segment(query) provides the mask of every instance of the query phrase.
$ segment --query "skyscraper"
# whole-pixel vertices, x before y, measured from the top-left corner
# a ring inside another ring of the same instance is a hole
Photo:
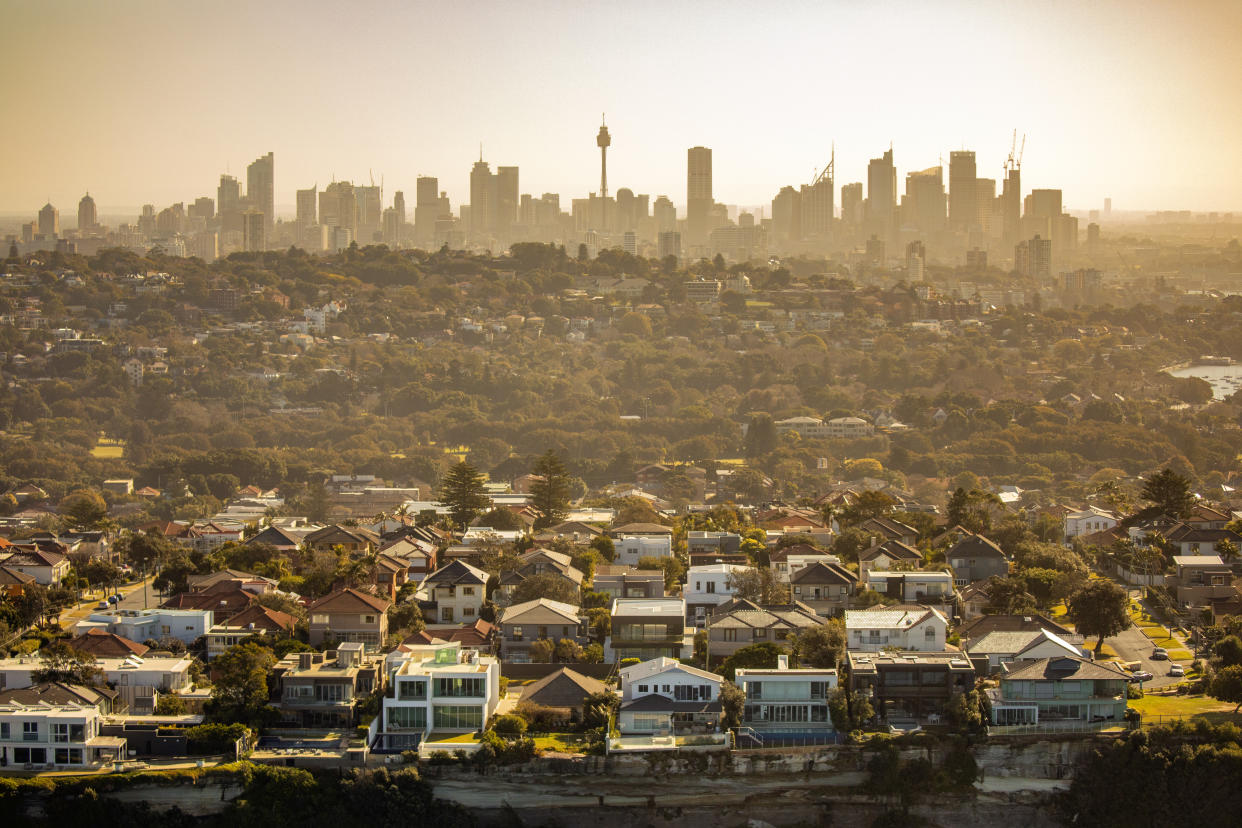
[[[301,228],[309,227],[318,223],[317,214],[318,194],[317,185],[307,189],[300,189],[296,191],[296,220]]]
[[[902,203],[902,227],[914,227],[924,234],[936,234],[944,229],[946,218],[946,196],[943,180],[943,167],[938,166],[907,174],[905,188],[905,196]]]
[[[495,179],[488,164],[481,158],[473,165],[470,176],[470,233],[473,238],[481,240],[488,237],[492,228],[495,209],[496,190]]]
[[[240,207],[241,196],[240,185],[237,179],[228,174],[221,174],[217,192],[217,203],[218,211],[222,214],[235,210]]]
[[[348,182],[331,182],[319,196],[319,222],[323,225],[334,228],[346,228],[353,234],[357,227],[357,201],[353,185]]]
[[[993,205],[996,199],[996,179],[976,178],[975,183],[975,217],[972,223],[972,228],[977,228],[989,234],[992,229],[992,215]]]
[[[78,217],[77,228],[80,234],[91,231],[97,226],[97,211],[95,201],[87,192],[80,201],[78,207]]]
[[[266,249],[266,217],[261,211],[250,209],[243,212],[243,246],[246,251],[253,252],[260,252]]]
[[[38,212],[38,230],[39,234],[45,237],[54,237],[59,236],[59,211],[49,202]]]
[[[879,158],[871,159],[868,165],[867,198],[866,213],[871,232],[882,233],[886,237],[891,231],[895,215],[896,201],[896,172],[893,157],[892,147]]]
[[[852,227],[856,227],[862,224],[864,220],[864,207],[863,186],[862,182],[855,182],[841,186],[842,219],[843,223]]]
[[[269,237],[274,226],[274,154],[270,152],[251,163],[247,168],[247,195],[251,208],[264,212],[265,232]]]
[[[949,188],[949,227],[956,231],[969,231],[974,225],[978,216],[977,203],[978,197],[976,159],[974,151],[952,151],[950,155]]]
[[[382,187],[372,184],[368,186],[354,186],[357,214],[357,223],[355,229],[355,238],[360,246],[373,243],[382,230]]]
[[[1002,236],[1006,244],[1015,244],[1021,233],[1021,211],[1022,205],[1020,168],[1016,164],[1007,162],[1005,176],[1002,187],[1001,202],[1002,226]]]
[[[512,224],[516,221],[519,202],[519,168],[515,166],[497,167],[495,178],[495,210],[493,218],[493,230],[500,239],[507,241],[510,233]]]
[[[662,195],[657,197],[653,207],[653,215],[657,233],[671,232],[677,229],[676,207],[667,196]],[[680,247],[680,238],[677,245]]]
[[[699,146],[688,149],[687,162],[687,244],[691,246],[706,244],[709,228],[709,215],[714,202],[712,172],[712,149]]]
[[[772,201],[772,229],[776,242],[795,243],[801,240],[802,236],[801,201],[801,193],[792,186],[784,186]]]
[[[434,239],[435,231],[435,224],[440,215],[440,203],[438,189],[438,181],[436,177],[421,176],[416,179],[416,197],[414,218],[415,230],[415,243],[424,247],[430,247]]]
[[[800,195],[801,225],[802,237],[808,239],[827,239],[831,232],[834,215],[834,181],[835,151],[834,158],[819,174],[811,185],[802,185]]]

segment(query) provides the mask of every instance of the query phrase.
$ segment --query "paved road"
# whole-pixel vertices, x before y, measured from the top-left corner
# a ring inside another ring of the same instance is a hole
[[[150,585],[153,576],[143,582],[122,586],[119,591],[123,597],[119,606],[129,609],[140,609],[145,606],[156,607],[162,600]],[[102,593],[94,592],[92,597],[70,607],[60,614],[59,620],[63,629],[70,630],[80,621],[84,619],[97,609],[98,603],[103,597]],[[145,583],[146,589],[146,599],[145,604],[143,589]]]
[[[1143,684],[1144,689],[1149,689],[1166,687],[1177,683],[1185,679],[1168,675],[1171,664],[1180,663],[1188,669],[1191,661],[1154,660],[1150,657],[1156,645],[1135,625],[1116,636],[1106,639],[1106,643],[1114,650],[1122,661],[1142,661],[1142,669],[1153,674],[1154,678]]]

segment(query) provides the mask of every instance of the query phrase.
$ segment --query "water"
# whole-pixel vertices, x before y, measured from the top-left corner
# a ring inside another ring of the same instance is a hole
[[[1230,365],[1196,365],[1168,372],[1174,376],[1183,378],[1188,377],[1198,377],[1207,381],[1212,385],[1214,399],[1221,400],[1242,389],[1242,364]]]

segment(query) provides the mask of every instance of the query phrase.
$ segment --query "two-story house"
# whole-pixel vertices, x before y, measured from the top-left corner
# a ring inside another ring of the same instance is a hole
[[[636,566],[642,558],[664,558],[672,555],[671,535],[626,535],[614,540],[615,557],[613,563]]]
[[[773,643],[781,647],[787,647],[789,637],[826,623],[826,619],[818,614],[808,605],[798,602],[785,605],[771,605],[761,606],[749,600],[735,599],[717,609],[711,616],[707,628],[708,666],[715,664],[746,646],[758,643]]]
[[[1111,512],[1092,506],[1080,510],[1068,511],[1063,515],[1063,529],[1066,542],[1075,538],[1108,530],[1116,526],[1119,522],[1117,516]]]
[[[384,645],[388,630],[387,610],[392,603],[383,598],[351,588],[343,588],[315,601],[308,607],[309,619],[309,643],[316,647],[339,642],[362,642],[369,651],[379,650]]]
[[[962,648],[981,674],[990,675],[1005,669],[1014,669],[1024,663],[1065,656],[1077,658],[1087,657],[1090,652],[1083,649],[1081,636],[1074,636],[1072,641],[1043,628],[1037,630],[1015,631],[993,631],[975,639],[963,639]]]
[[[283,723],[297,727],[324,728],[346,728],[354,725],[357,703],[381,687],[385,677],[379,660],[368,657],[361,641],[340,643],[335,653],[290,653],[275,668],[279,700],[277,706]]]
[[[665,596],[665,579],[663,570],[640,570],[629,566],[610,564],[596,566],[591,590],[606,594],[613,598],[661,598]]]
[[[976,673],[968,659],[960,652],[880,652],[847,650],[847,660],[850,691],[868,697],[879,719],[904,718],[925,719],[932,716],[942,717],[946,703],[956,694],[969,692],[975,687]]]
[[[542,598],[510,606],[501,610],[498,622],[501,631],[500,642],[500,655],[507,662],[525,663],[530,661],[530,649],[533,642],[546,639],[554,644],[565,638],[583,646],[589,643],[586,626],[577,606]]]
[[[1097,663],[1081,658],[1058,656],[1018,666],[1000,679],[1000,687],[989,690],[993,724],[1035,726],[1051,730],[1068,725],[1079,727],[1085,724],[1123,721],[1126,712],[1128,677],[1117,667],[1108,663]]]
[[[719,731],[722,710],[720,695],[721,676],[679,662],[673,658],[659,657],[621,669],[619,674],[622,699],[617,722],[621,734],[654,734],[707,733]]]
[[[801,569],[816,563],[832,564],[841,565],[840,558],[812,545],[803,543],[770,550],[769,555],[769,564],[777,580],[783,583],[790,583],[791,576]]]
[[[570,555],[549,549],[535,548],[520,557],[518,567],[502,573],[493,599],[499,606],[512,602],[513,594],[521,583],[529,578],[541,575],[553,575],[575,590],[580,590],[584,579],[584,573],[572,565]]]
[[[897,571],[872,569],[867,572],[863,580],[863,586],[901,603],[915,603],[935,606],[947,615],[951,615],[956,598],[953,573],[936,570]]]
[[[1233,574],[1231,566],[1225,563],[1218,554],[1196,554],[1194,555],[1177,555],[1173,557],[1176,574],[1169,585],[1173,588],[1178,604],[1182,606],[1204,606],[1210,604],[1213,599],[1229,598],[1237,594],[1237,590],[1233,587]]]
[[[686,604],[687,622],[697,627],[704,626],[707,618],[717,607],[731,600],[735,592],[733,578],[734,574],[746,571],[749,567],[730,564],[710,564],[690,567],[687,572],[687,581],[683,591]]]
[[[880,607],[863,610],[848,610],[844,613],[848,649],[868,651],[877,651],[883,649],[895,649],[925,652],[944,652],[947,635],[947,618],[936,609],[918,606],[908,606],[896,608]]]
[[[451,643],[446,646],[415,647],[389,657],[390,692],[383,700],[380,733],[375,747],[388,751],[416,749],[431,732],[464,733],[481,730],[500,705],[500,661]]]
[[[7,551],[0,551],[0,565],[33,577],[38,584],[48,586],[58,585],[70,571],[71,565],[69,558],[65,555],[33,547],[12,548]]]
[[[209,609],[192,609],[182,610],[158,608],[154,609],[117,609],[96,611],[75,625],[74,632],[79,635],[95,629],[111,632],[133,641],[142,642],[153,639],[174,638],[188,645],[192,644],[213,626],[214,612]]]
[[[747,697],[741,723],[755,732],[767,747],[784,741],[827,736],[835,732],[828,709],[828,699],[838,686],[838,675],[835,669],[806,668],[790,669],[787,655],[780,654],[776,669],[741,668],[736,671],[736,682]]]
[[[918,541],[918,532],[915,528],[895,519],[883,516],[877,516],[861,522],[855,527],[869,536],[874,537],[876,543],[886,540],[895,540],[913,548]]]
[[[0,705],[0,764],[15,769],[41,770],[50,768],[69,769],[98,768],[124,758],[126,754],[126,739],[99,735],[104,718],[97,706],[86,704],[29,704],[7,703]]]
[[[872,569],[887,570],[897,567],[914,568],[921,566],[924,557],[918,549],[899,540],[886,540],[859,552],[859,575],[864,575]]]
[[[1009,571],[1009,559],[997,544],[980,534],[972,534],[961,537],[946,553],[946,558],[953,572],[954,584],[959,587],[995,576],[1005,577]]]
[[[858,580],[854,573],[839,564],[816,561],[793,572],[790,577],[790,584],[793,600],[801,602],[809,606],[822,616],[831,616],[838,615],[848,607],[851,598],[856,592]]]
[[[195,661],[189,657],[143,657],[130,655],[123,657],[96,658],[94,666],[102,671],[108,684],[118,693],[114,709],[126,710],[135,715],[151,715],[160,694],[177,694],[187,691],[191,684],[190,670]],[[12,689],[33,686],[33,672],[45,666],[39,655],[0,659],[0,687]]]
[[[647,660],[664,656],[675,658],[689,658],[693,652],[693,630],[687,627],[685,621],[685,602],[680,596],[648,599],[614,599],[611,606],[611,632],[605,642],[605,660],[611,662],[631,658]]]
[[[313,551],[332,551],[338,546],[352,557],[361,557],[375,550],[381,543],[379,536],[369,530],[359,527],[349,527],[333,524],[307,534],[304,539],[304,546]]]
[[[425,577],[421,589],[426,591],[427,598],[435,603],[436,613],[434,620],[440,623],[469,623],[476,619],[485,599],[486,585],[489,577],[486,572],[462,560],[454,560]]]

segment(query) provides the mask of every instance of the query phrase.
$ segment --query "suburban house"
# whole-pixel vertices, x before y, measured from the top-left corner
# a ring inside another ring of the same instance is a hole
[[[668,526],[660,524],[639,522],[626,524],[611,529],[610,534],[615,541],[625,537],[667,537],[671,540],[674,531]]]
[[[1127,706],[1128,677],[1117,666],[1069,656],[1058,656],[1015,667],[1010,673],[1000,676],[1000,687],[988,691],[991,700],[993,724],[1036,726],[1052,730],[1064,724],[1078,725],[1123,720]]]
[[[825,619],[804,603],[796,602],[786,605],[773,605],[761,606],[748,600],[734,599],[716,610],[710,617],[707,629],[709,665],[720,661],[744,647],[758,643],[773,643],[783,647],[789,636],[825,624]]]
[[[734,532],[720,531],[688,531],[687,536],[687,550],[689,555],[713,555],[728,556],[738,554],[740,550],[741,536]]]
[[[0,690],[0,705],[79,705],[95,707],[106,716],[111,714],[115,711],[119,713],[123,706],[119,701],[119,692],[104,686],[90,686],[57,682],[46,682],[28,687]]]
[[[953,572],[954,584],[959,587],[978,581],[986,580],[993,576],[1006,576],[1009,571],[1009,559],[996,543],[981,535],[972,534],[963,537],[946,552],[946,558]]]
[[[658,735],[718,732],[722,710],[719,695],[722,676],[684,664],[672,658],[658,657],[621,669],[619,673],[622,699],[617,724],[621,734]]]
[[[1119,520],[1113,513],[1090,505],[1085,509],[1067,512],[1063,517],[1063,523],[1065,539],[1069,541],[1075,538],[1111,529],[1117,525]]]
[[[520,557],[518,567],[501,574],[494,601],[499,604],[506,604],[512,601],[514,592],[521,583],[531,577],[539,575],[554,575],[576,590],[580,589],[584,579],[584,573],[572,565],[570,555],[548,549],[535,548]]]
[[[271,636],[277,638],[291,638],[295,632],[297,620],[292,615],[257,604],[253,604],[245,610],[229,619],[227,623],[213,626],[206,635],[206,660],[210,661],[230,648],[252,636]]]
[[[377,548],[380,544],[380,538],[375,533],[360,527],[349,527],[333,524],[305,535],[304,542],[307,548],[313,551],[332,551],[339,546],[353,558],[365,555]]]
[[[301,652],[288,654],[274,669],[278,689],[279,701],[276,706],[281,713],[282,722],[297,727],[324,728],[347,728],[355,724],[355,710],[359,701],[381,687],[385,676],[378,659],[367,659],[364,645],[359,642],[347,642],[339,645],[334,653]]]
[[[837,670],[815,668],[791,669],[788,665],[788,655],[780,654],[777,669],[740,668],[736,672],[736,684],[745,692],[746,700],[741,724],[752,729],[765,746],[783,740],[822,737],[833,733],[834,729],[828,709],[828,699],[838,686]]]
[[[213,613],[214,618],[227,619],[240,612],[252,604],[256,598],[256,593],[245,588],[236,581],[230,580],[222,580],[200,591],[177,593],[160,604],[160,609],[183,611],[209,611]]]
[[[395,540],[379,549],[380,554],[403,562],[407,569],[407,579],[416,582],[421,582],[429,572],[434,571],[436,559],[436,546],[428,542],[408,537],[403,537]]]
[[[40,549],[24,547],[11,548],[0,553],[0,566],[31,576],[38,584],[46,586],[58,585],[70,571],[71,565],[69,558],[65,555]]]
[[[1230,597],[1235,594],[1232,569],[1218,554],[1200,554],[1196,555],[1179,555],[1172,557],[1177,574],[1168,582],[1180,606],[1199,607],[1209,605],[1213,599]]]
[[[203,575],[191,575],[186,582],[190,593],[206,593],[217,589],[222,583],[256,595],[260,595],[277,590],[279,585],[277,580],[239,570],[226,569]]]
[[[510,606],[501,610],[498,622],[500,629],[500,656],[507,662],[525,663],[530,661],[530,647],[534,641],[547,640],[555,644],[562,639],[568,639],[584,646],[589,643],[586,626],[581,617],[579,607],[569,604],[542,598]]]
[[[310,533],[274,526],[269,526],[243,542],[245,546],[264,544],[269,545],[283,553],[297,551],[301,545],[305,536]]]
[[[733,597],[734,589],[731,579],[734,574],[746,571],[749,567],[731,564],[710,564],[690,567],[687,572],[687,581],[683,591],[686,604],[687,622],[695,626],[703,626],[713,610]]]
[[[1014,614],[990,614],[964,622],[958,626],[957,631],[963,642],[977,640],[993,631],[1035,631],[1045,629],[1068,641],[1075,641],[1075,632],[1041,615],[1035,614],[1022,615]]]
[[[846,609],[857,588],[858,578],[850,570],[839,564],[816,561],[793,572],[790,577],[790,586],[793,600],[804,603],[821,615],[828,616],[838,615]]]
[[[592,587],[593,591],[604,593],[613,598],[661,598],[665,596],[665,579],[663,570],[641,570],[628,566],[610,564],[597,566],[594,575]]]
[[[1237,548],[1242,548],[1242,536],[1229,529],[1200,528],[1187,523],[1181,523],[1169,529],[1164,536],[1168,542],[1177,546],[1182,555],[1189,556],[1212,554],[1222,541],[1227,541]]]
[[[585,699],[590,696],[608,691],[608,687],[604,682],[581,674],[569,667],[564,667],[522,688],[521,701],[556,711],[560,721],[564,724],[582,720]]]
[[[454,560],[424,578],[421,588],[426,594],[428,600],[434,602],[436,611],[432,619],[442,623],[471,622],[476,618],[485,600],[485,590],[489,575],[485,571],[461,560]]]
[[[986,582],[977,582],[965,586],[957,591],[960,615],[961,619],[974,619],[983,615],[992,602],[991,594]]]
[[[672,556],[672,540],[671,535],[627,535],[614,539],[615,554],[614,563],[636,566],[641,559],[648,557],[661,558]]]
[[[769,565],[777,579],[784,583],[789,583],[792,575],[800,569],[817,562],[828,564],[841,565],[840,558],[814,546],[804,543],[800,543],[769,551]]]
[[[974,688],[976,676],[974,668],[963,654],[955,652],[881,652],[846,650],[850,691],[868,697],[880,718],[886,720],[894,718],[930,718],[934,722],[942,713],[945,705],[955,694],[968,692]]]
[[[0,764],[18,769],[73,768],[98,768],[126,757],[126,739],[99,735],[103,717],[98,707],[86,704],[7,704],[0,704]]]
[[[889,570],[899,565],[907,569],[917,569],[923,564],[923,555],[918,549],[899,540],[886,540],[859,552],[859,572],[864,575],[872,569]]]
[[[870,651],[885,649],[894,649],[925,652],[940,652],[945,650],[948,622],[944,615],[934,608],[915,606],[892,608],[880,606],[870,609],[845,611],[845,623],[848,649]]]
[[[385,553],[381,553],[376,556],[373,573],[376,590],[381,594],[386,595],[391,600],[395,600],[400,589],[409,579],[409,567],[406,561],[389,555]]]
[[[0,593],[7,597],[13,598],[22,596],[30,585],[37,583],[35,577],[19,570],[4,566],[0,566]]]
[[[96,658],[95,666],[103,672],[107,681],[117,692],[116,709],[125,709],[137,715],[149,715],[153,713],[156,700],[161,693],[180,693],[191,687],[190,669],[195,660],[188,657],[142,657],[130,655],[120,658]],[[0,687],[12,689],[32,686],[32,672],[42,666],[42,659],[36,655],[0,659]]]
[[[500,662],[496,659],[456,645],[415,647],[391,662],[388,696],[383,699],[380,733],[375,748],[393,752],[419,748],[424,738],[432,732],[465,733],[481,730],[496,711],[500,701]]]
[[[431,645],[440,646],[457,642],[463,649],[470,648],[490,655],[494,650],[498,632],[495,624],[477,618],[473,624],[466,624],[449,628],[439,626],[413,634],[402,642],[398,649]]]
[[[98,658],[102,657],[123,658],[129,655],[142,656],[151,648],[147,646],[102,629],[95,628],[86,630],[68,643],[73,649],[90,654]]]
[[[351,588],[343,588],[315,601],[308,607],[309,619],[309,643],[316,647],[338,642],[362,642],[369,651],[378,650],[385,644],[388,627],[387,611],[391,604],[386,599]]]
[[[190,646],[213,626],[214,613],[210,610],[192,609],[184,610],[157,608],[153,609],[115,609],[94,611],[83,621],[78,622],[74,629],[75,634],[80,635],[94,629],[110,632],[135,642],[172,637]]]
[[[693,632],[685,623],[685,602],[680,596],[663,598],[643,599],[618,598],[613,600],[611,608],[611,632],[605,643],[605,661],[611,662],[629,658],[651,659],[665,656],[675,658],[689,658],[693,651]]]
[[[867,572],[864,578],[865,587],[902,603],[924,603],[947,607],[954,602],[955,594],[953,575],[943,571],[899,571],[872,569]]]
[[[889,517],[878,516],[867,519],[858,524],[856,528],[865,533],[875,538],[876,543],[886,540],[896,540],[913,548],[917,542],[918,532],[915,528]]]
[[[1086,657],[1081,636],[1075,636],[1076,641],[1067,639],[1045,629],[1032,631],[995,631],[973,640],[963,640],[962,649],[983,675],[990,675],[1005,669],[1015,669],[1022,663],[1067,656],[1077,658]]]

